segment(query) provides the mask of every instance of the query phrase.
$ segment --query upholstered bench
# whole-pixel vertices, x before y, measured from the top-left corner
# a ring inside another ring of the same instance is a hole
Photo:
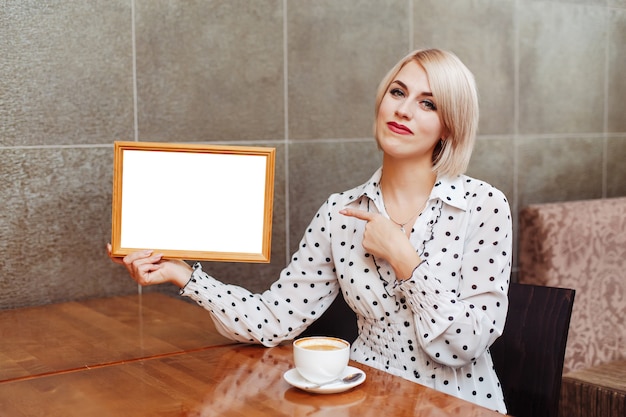
[[[626,416],[626,198],[613,198],[531,205],[520,211],[518,275],[519,282],[576,289],[576,294],[565,357],[563,382],[561,392],[560,417],[597,417]]]
[[[563,376],[559,412],[560,416],[575,417],[592,416],[626,416],[626,361],[615,361],[605,364],[570,372]]]

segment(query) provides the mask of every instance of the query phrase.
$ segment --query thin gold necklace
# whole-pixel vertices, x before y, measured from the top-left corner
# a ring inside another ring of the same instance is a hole
[[[392,218],[389,212],[386,207],[384,200],[384,195],[383,197],[383,206],[388,215],[390,220],[394,223],[399,226],[401,231],[404,233],[406,233],[404,226],[421,213],[425,208],[427,204],[428,200],[428,197],[426,200],[419,210],[415,213],[408,219],[404,222],[398,222]]]

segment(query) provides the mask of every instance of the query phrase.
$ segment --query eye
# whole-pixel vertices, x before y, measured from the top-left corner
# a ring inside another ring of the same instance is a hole
[[[438,110],[437,109],[436,105],[431,101],[429,100],[424,100],[420,101],[420,106],[427,110],[434,111]]]
[[[389,90],[389,94],[395,97],[405,97],[405,94],[403,90],[399,88],[393,88]]]

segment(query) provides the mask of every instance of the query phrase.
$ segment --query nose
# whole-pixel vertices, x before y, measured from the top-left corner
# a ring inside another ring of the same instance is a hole
[[[407,100],[403,100],[405,101],[399,102],[397,107],[395,111],[395,114],[399,117],[404,119],[408,119],[412,118],[413,114],[412,110],[411,110],[409,101]]]

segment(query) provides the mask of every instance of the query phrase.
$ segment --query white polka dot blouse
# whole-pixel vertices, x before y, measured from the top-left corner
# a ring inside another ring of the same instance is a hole
[[[313,218],[289,264],[266,292],[253,294],[241,287],[225,284],[207,275],[197,263],[190,280],[180,293],[191,298],[210,312],[220,333],[234,340],[271,346],[295,337],[320,316],[340,292],[357,316],[359,336],[352,346],[351,359],[501,412],[506,413],[502,392],[488,348],[503,331],[508,307],[507,295],[511,268],[512,224],[509,204],[501,191],[486,183],[464,175],[453,178],[438,178],[424,210],[417,219],[409,238],[423,261],[408,280],[398,282],[389,263],[366,252],[361,243],[366,222],[337,213],[345,207],[379,212],[386,216],[379,185],[383,169],[379,169],[367,183],[348,191],[331,195]]]

